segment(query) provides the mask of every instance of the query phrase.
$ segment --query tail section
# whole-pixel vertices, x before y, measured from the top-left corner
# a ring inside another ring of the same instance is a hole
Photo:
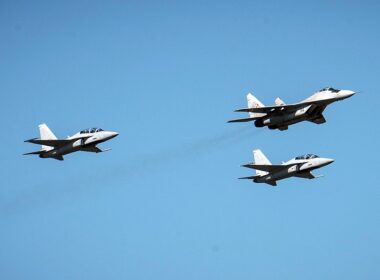
[[[257,108],[264,107],[263,103],[260,102],[252,93],[248,93],[247,96],[248,109],[249,108]],[[255,113],[249,112],[249,117],[252,118],[264,116],[266,114],[260,113]]]
[[[43,140],[56,140],[57,138],[53,133],[48,127],[46,124],[40,124],[39,127],[40,135],[40,139]],[[42,145],[42,150],[45,151],[53,149],[53,147],[47,146]]]
[[[286,105],[285,102],[278,97],[277,97],[275,101],[275,105],[278,106],[282,106]]]
[[[271,163],[268,159],[262,152],[262,151],[258,149],[253,151],[254,161],[255,164],[262,165],[271,165]],[[259,170],[256,170],[256,174],[262,176],[263,176],[269,173],[268,172]]]

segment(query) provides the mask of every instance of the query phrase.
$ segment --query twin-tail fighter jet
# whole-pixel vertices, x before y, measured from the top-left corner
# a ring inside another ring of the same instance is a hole
[[[42,145],[41,150],[39,151],[23,154],[26,155],[39,155],[40,158],[51,158],[59,160],[64,160],[63,156],[67,154],[72,153],[77,151],[94,152],[96,153],[108,151],[109,149],[102,150],[95,145],[109,140],[117,136],[118,132],[106,131],[100,128],[94,128],[83,130],[79,132],[72,136],[70,136],[66,139],[58,139],[48,127],[46,124],[40,124],[39,127],[40,135],[40,139],[36,138],[24,141],[30,143]]]
[[[231,120],[228,122],[244,122],[255,121],[255,127],[261,127],[268,126],[269,129],[287,130],[288,126],[303,121],[309,121],[318,124],[326,123],[323,112],[328,105],[336,101],[339,101],[350,97],[356,93],[350,90],[340,90],[329,87],[323,89],[313,94],[313,95],[301,102],[287,105],[279,98],[275,99],[275,106],[265,106],[255,97],[250,92],[247,96],[248,108],[239,109],[234,112],[249,112],[249,118]]]
[[[308,154],[303,156],[299,156],[295,158],[283,163],[280,165],[272,165],[265,155],[263,154],[261,150],[254,150],[253,153],[254,159],[254,163],[242,165],[242,167],[248,167],[246,168],[256,169],[256,175],[252,176],[239,178],[240,179],[248,179],[252,180],[257,183],[265,183],[273,186],[277,186],[277,181],[280,180],[291,177],[297,177],[310,179],[318,178],[322,176],[314,176],[311,172],[312,170],[320,168],[335,161],[332,159],[326,158],[322,158],[312,154]]]

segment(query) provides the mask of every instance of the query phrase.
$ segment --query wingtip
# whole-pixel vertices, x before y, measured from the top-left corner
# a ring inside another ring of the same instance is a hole
[[[233,111],[235,112],[248,112],[246,111],[250,109],[248,108],[245,108],[241,109],[237,109]]]
[[[31,138],[33,139],[24,140],[24,142],[29,142],[29,143],[33,141],[34,140],[39,139],[37,138]]]

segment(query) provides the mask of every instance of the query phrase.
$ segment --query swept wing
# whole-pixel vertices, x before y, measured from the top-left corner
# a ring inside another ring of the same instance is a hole
[[[246,122],[253,121],[259,119],[263,118],[262,117],[261,115],[260,117],[244,118],[240,119],[236,119],[228,121],[228,123],[241,122]]]
[[[271,165],[253,164],[254,163],[242,165],[242,167],[246,167],[248,168],[255,169],[263,171],[272,173],[273,172],[277,172],[299,164],[304,162],[298,162],[294,163],[281,165]]]
[[[90,137],[88,136],[84,137],[83,137],[71,139],[40,139],[36,138],[27,140],[25,142],[33,143],[34,144],[38,144],[46,146],[55,147],[53,148],[61,147],[74,142],[80,139],[86,139]]]
[[[33,152],[25,153],[22,155],[39,155],[45,152],[46,151],[37,151]]]
[[[251,179],[252,180],[256,178],[260,177],[260,175],[253,175],[255,176],[241,177],[237,179]]]
[[[294,111],[305,107],[312,104],[316,105],[320,105],[328,103],[327,100],[316,100],[318,101],[303,102],[294,104],[275,106],[258,107],[252,108],[246,108],[235,110],[235,112],[242,112],[261,113],[270,113],[277,112]]]
[[[89,152],[93,152],[97,153],[104,152],[111,150],[110,148],[108,149],[103,150],[95,146],[88,146],[81,148],[81,151]]]
[[[308,172],[297,173],[292,176],[296,177],[309,179],[313,179],[323,177],[323,175],[321,175],[317,176],[313,175],[310,171]]]

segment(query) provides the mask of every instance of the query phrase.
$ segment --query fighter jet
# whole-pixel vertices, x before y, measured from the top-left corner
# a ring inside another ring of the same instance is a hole
[[[293,104],[286,105],[280,98],[276,98],[274,106],[265,106],[254,96],[250,92],[247,96],[248,108],[239,109],[234,112],[249,112],[249,118],[231,120],[228,122],[244,122],[255,121],[255,127],[261,127],[268,126],[269,129],[287,130],[288,126],[306,120],[318,124],[326,123],[323,112],[328,105],[336,101],[340,101],[350,97],[356,93],[350,90],[339,90],[331,87],[327,87],[322,89],[303,101]]]
[[[118,132],[106,131],[100,128],[96,128],[86,129],[79,132],[71,136],[66,139],[58,139],[48,127],[46,124],[40,124],[39,127],[40,135],[40,139],[36,138],[24,141],[30,143],[42,145],[41,150],[24,154],[25,155],[39,155],[40,158],[52,158],[58,160],[64,160],[63,156],[67,154],[72,153],[77,151],[94,152],[96,153],[108,151],[109,149],[102,150],[95,145],[109,140],[117,136]]]
[[[246,168],[256,169],[256,175],[252,176],[239,178],[240,179],[249,179],[256,183],[265,183],[273,186],[277,186],[277,181],[280,180],[291,177],[297,177],[311,179],[322,177],[323,176],[314,176],[311,172],[312,170],[320,168],[335,161],[332,159],[326,158],[322,158],[312,154],[302,155],[304,156],[299,156],[281,164],[282,165],[272,165],[265,155],[263,154],[261,150],[258,149],[253,151],[254,163],[242,165],[242,167],[248,167]]]

